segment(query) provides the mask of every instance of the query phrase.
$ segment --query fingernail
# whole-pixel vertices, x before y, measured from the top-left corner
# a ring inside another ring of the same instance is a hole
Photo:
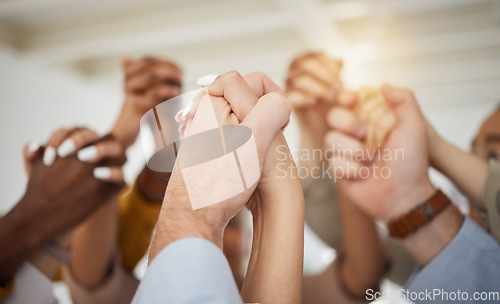
[[[37,141],[33,141],[28,144],[28,151],[32,153],[33,152],[37,151],[40,147],[41,146],[39,142]]]
[[[191,101],[185,108],[183,111],[182,109],[183,113],[181,119],[184,120],[188,114],[193,104]]]
[[[88,161],[94,159],[96,156],[97,158],[98,151],[96,146],[90,146],[83,149],[78,152],[77,156],[80,161]]]
[[[177,122],[181,122],[181,117],[183,113],[183,109],[179,111],[178,111],[175,116],[174,118]]]
[[[197,79],[197,84],[201,86],[207,86],[213,83],[215,80],[219,75],[215,74],[210,74],[203,76]]]
[[[56,156],[56,151],[54,147],[52,146],[48,146],[45,150],[43,158],[43,162],[46,166],[50,166],[54,163]]]
[[[71,139],[66,139],[59,147],[57,151],[58,155],[63,158],[69,155],[75,151],[76,146],[75,142]]]
[[[98,179],[102,179],[105,180],[110,178],[111,176],[111,169],[107,167],[97,167],[99,168],[94,168],[93,173],[94,177]]]

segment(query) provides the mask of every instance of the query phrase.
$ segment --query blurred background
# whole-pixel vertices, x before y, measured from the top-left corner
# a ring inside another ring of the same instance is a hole
[[[106,0],[0,0],[0,130],[1,138],[0,213],[6,212],[20,197],[24,190],[26,180],[22,159],[22,145],[33,140],[45,141],[50,133],[60,126],[87,125],[104,133],[110,127],[123,99],[120,59],[126,57],[135,58],[146,55],[165,57],[176,61],[185,70],[184,90],[196,89],[196,79],[202,75],[237,70],[243,73],[260,70],[282,85],[288,65],[293,57],[307,50],[322,50],[344,60],[343,80],[347,88],[355,89],[364,84],[378,85],[385,82],[414,89],[426,115],[442,135],[464,149],[468,149],[479,124],[500,102],[500,0],[314,0],[258,0],[246,1],[224,0]],[[145,161],[138,144],[131,149],[126,170],[127,179],[131,182]],[[297,127],[293,122],[286,135],[292,147],[297,147],[299,142]]]

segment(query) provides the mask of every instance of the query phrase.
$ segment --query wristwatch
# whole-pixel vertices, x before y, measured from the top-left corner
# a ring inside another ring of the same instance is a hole
[[[442,211],[451,204],[450,200],[438,189],[427,201],[414,209],[394,220],[388,223],[389,233],[392,237],[400,238],[404,238],[417,231],[423,226],[430,222]]]

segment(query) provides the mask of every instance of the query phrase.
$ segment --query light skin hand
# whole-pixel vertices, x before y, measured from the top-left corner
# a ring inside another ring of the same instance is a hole
[[[162,248],[176,240],[187,237],[203,237],[211,241],[221,248],[223,229],[240,208],[246,204],[255,189],[255,185],[239,195],[220,203],[207,207],[195,210],[191,207],[185,186],[180,172],[174,172],[169,182],[160,214],[157,231],[150,252],[150,260],[154,258]],[[215,82],[207,88],[219,124],[238,124],[238,117],[231,110],[232,105],[239,103],[258,104],[250,110],[241,124],[252,129],[256,144],[259,161],[261,166],[274,135],[281,129],[288,119],[291,109],[283,106],[287,104],[286,98],[278,93],[272,93],[264,95],[260,99],[255,95],[237,72],[230,72],[217,78]],[[197,113],[187,127],[185,132],[197,132],[190,129],[190,123],[194,126],[204,119]]]
[[[303,252],[304,200],[300,183],[294,162],[282,132],[278,132],[272,142],[265,159],[262,176],[257,188],[246,206],[251,211],[253,216],[254,230],[251,255],[246,275],[241,292],[244,302],[275,303],[300,303],[301,295]],[[260,97],[271,92],[282,92],[275,83],[262,73],[254,72],[243,77],[246,82],[256,96]],[[240,120],[244,120],[247,114],[255,104],[233,103],[230,108]],[[194,103],[186,117],[191,117],[196,113],[197,103]],[[290,174],[284,175],[279,169],[286,168]],[[272,257],[280,256],[279,262]]]
[[[241,293],[245,302],[274,303],[300,303],[301,292],[303,256],[304,216],[305,210],[303,193],[294,162],[282,132],[278,132],[272,142],[265,159],[262,176],[258,186],[247,206],[253,214],[254,232],[251,256]],[[260,73],[253,73],[243,77],[258,97],[273,91],[280,91],[279,87],[266,76]],[[279,168],[287,168],[288,174],[284,176]],[[235,105],[233,111],[239,115],[240,109]],[[280,256],[279,262],[273,257]]]
[[[342,180],[342,186],[353,202],[373,217],[387,222],[397,218],[413,209],[427,200],[436,191],[428,179],[428,137],[426,123],[412,92],[384,85],[382,91],[386,100],[393,108],[398,119],[398,123],[391,132],[382,149],[401,149],[404,153],[404,160],[397,163],[392,162],[375,161],[380,166],[386,166],[391,169],[391,176],[386,179],[376,179],[371,176],[365,179]],[[421,265],[426,265],[442,251],[457,234],[463,222],[463,217],[454,206],[450,206],[441,213],[431,222],[403,240],[404,245]],[[355,131],[345,126],[337,126],[340,131],[335,132],[330,140],[336,138],[344,144],[344,148],[363,148],[362,137],[354,137]],[[346,165],[345,160],[334,159],[332,166],[341,165]],[[363,163],[354,163],[360,168],[367,165]]]
[[[389,221],[409,211],[429,198],[436,191],[430,182],[427,171],[428,165],[426,128],[424,119],[412,92],[383,85],[382,91],[387,101],[393,108],[399,120],[397,125],[390,134],[386,142],[381,148],[391,153],[392,158],[388,160],[375,154],[375,159],[370,162],[369,155],[363,155],[363,162],[356,157],[350,157],[350,152],[361,153],[370,153],[374,151],[367,151],[363,143],[363,135],[358,130],[358,123],[339,125],[334,121],[329,121],[336,130],[328,133],[325,139],[327,146],[335,148],[337,152],[333,158],[331,164],[333,168],[339,167],[347,170],[348,166],[356,168],[355,174],[346,179],[341,179],[341,184],[352,201],[374,218]],[[385,167],[390,174],[390,178],[381,178],[381,170]],[[365,178],[357,178],[361,173],[365,176],[367,171],[369,175]],[[398,154],[399,159],[395,160]]]

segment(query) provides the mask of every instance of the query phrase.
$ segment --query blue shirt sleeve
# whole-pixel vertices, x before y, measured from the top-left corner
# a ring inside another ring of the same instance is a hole
[[[242,303],[242,301],[227,260],[219,248],[207,240],[200,238],[187,238],[171,243],[160,252],[151,263],[142,281],[132,303],[138,304],[143,303],[204,303],[231,304]]]
[[[489,234],[470,219],[466,218],[458,234],[448,246],[433,260],[423,268],[416,270],[406,285],[406,290],[415,294],[419,292],[423,299],[411,299],[417,303],[433,303],[433,304],[458,302],[463,303],[499,303],[499,299],[494,296],[500,295],[500,245]],[[461,292],[463,296],[467,296],[468,300],[462,301],[450,300],[450,297],[457,296],[457,292]],[[472,298],[476,296],[487,296],[483,292],[490,293],[495,298],[479,301]],[[436,294],[430,301],[429,294]]]

